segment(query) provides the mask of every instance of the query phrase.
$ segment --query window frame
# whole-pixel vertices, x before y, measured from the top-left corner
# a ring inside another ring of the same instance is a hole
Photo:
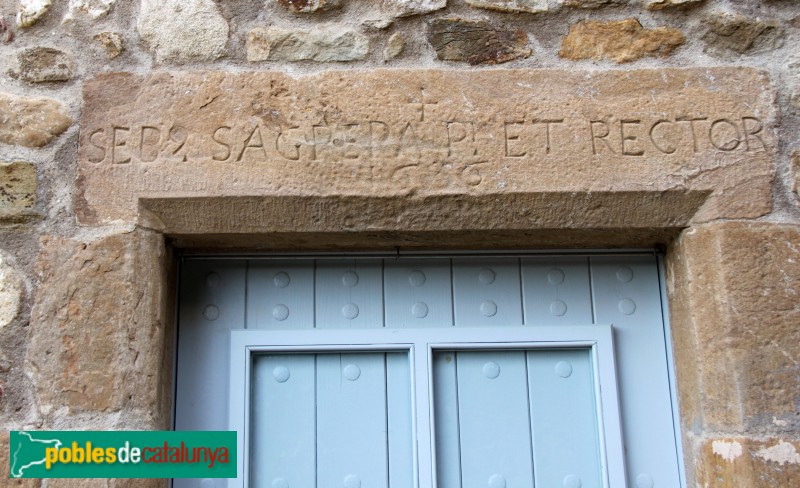
[[[593,371],[600,452],[601,479],[605,488],[626,487],[623,446],[612,325],[591,325],[587,326],[551,326],[438,328],[370,329],[234,330],[230,331],[229,408],[228,413],[229,429],[237,432],[237,478],[228,480],[228,488],[243,488],[249,486],[250,409],[252,356],[261,353],[293,353],[408,352],[411,384],[412,445],[414,488],[436,488],[435,429],[433,398],[433,355],[436,350],[485,351],[509,349],[565,349],[588,348],[592,351]]]

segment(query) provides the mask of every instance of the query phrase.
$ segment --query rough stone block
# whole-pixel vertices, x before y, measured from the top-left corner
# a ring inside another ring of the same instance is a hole
[[[16,76],[29,83],[35,83],[69,81],[73,78],[75,69],[75,63],[74,59],[71,55],[57,49],[46,47],[34,47],[20,52],[18,56],[19,69],[11,75]]]
[[[51,0],[20,0],[17,15],[17,24],[21,27],[29,27],[37,22],[48,11],[51,6],[52,2]]]
[[[124,51],[124,42],[122,37],[120,34],[113,32],[102,32],[95,35],[93,39],[99,43],[104,49],[109,59],[113,59],[119,56]]]
[[[706,0],[645,0],[646,6],[649,10],[659,10],[673,8],[684,8],[699,5]]]
[[[775,149],[773,95],[766,75],[750,69],[719,69],[576,72],[533,70],[452,71],[420,70],[332,71],[316,75],[291,77],[278,73],[161,73],[145,76],[122,74],[103,75],[85,82],[75,207],[82,224],[93,224],[154,218],[147,224],[173,233],[179,229],[219,234],[290,231],[398,230],[398,221],[410,231],[473,231],[479,223],[496,229],[500,219],[513,229],[677,229],[710,219],[759,217],[770,211]],[[169,200],[176,203],[165,215],[144,211]]]
[[[497,64],[528,57],[533,52],[528,46],[528,40],[526,34],[520,30],[511,31],[493,26],[484,21],[474,21],[455,18],[433,19],[429,24],[428,39],[440,60],[459,61],[467,62],[472,65],[485,64]]]
[[[321,62],[344,62],[364,59],[369,51],[369,41],[367,37],[350,28],[334,25],[307,29],[259,28],[252,29],[247,35],[247,59],[251,62],[271,60],[286,61],[300,61],[309,60]]]
[[[83,242],[55,237],[43,238],[36,270],[40,281],[31,314],[27,360],[37,392],[39,408],[45,413],[57,409],[65,409],[72,414],[89,411],[114,412],[122,409],[135,410],[161,424],[168,415],[165,398],[170,383],[171,369],[164,366],[166,315],[165,311],[167,282],[165,249],[161,235],[145,231],[134,231],[127,234],[114,235],[89,242]]]
[[[657,57],[667,56],[686,41],[683,35],[678,29],[664,27],[653,29],[644,29],[637,19],[630,18],[622,21],[583,21],[571,26],[568,34],[563,40],[559,56],[573,60],[593,59],[598,60],[608,59],[620,63],[631,62],[646,56]]]
[[[325,10],[339,7],[341,4],[340,0],[272,0],[293,12],[300,13],[312,13],[321,10]]]
[[[699,432],[800,432],[800,391],[797,387],[797,379],[800,374],[800,306],[800,227],[765,223],[731,223],[710,224],[686,231],[670,254],[667,285],[671,298],[670,309],[684,429]]]
[[[774,49],[782,45],[785,33],[777,21],[773,20],[763,20],[759,18],[752,18],[739,14],[733,14],[725,12],[713,14],[707,17],[703,23],[708,29],[703,37],[707,52],[717,55],[742,54],[750,52],[767,51]]]
[[[12,322],[17,317],[22,299],[23,287],[22,281],[19,274],[8,262],[8,260],[4,255],[0,254],[0,329]],[[4,366],[0,366],[1,371]]]
[[[69,0],[68,10],[62,21],[64,23],[72,22],[78,17],[83,16],[87,16],[95,20],[107,14],[118,0]]]
[[[559,4],[569,7],[587,9],[597,9],[603,7],[605,7],[628,4],[629,0],[559,0]]]
[[[402,33],[397,32],[390,36],[384,49],[384,60],[390,60],[395,58],[399,56],[402,52],[405,46],[405,39]]]
[[[735,437],[705,440],[697,454],[698,460],[696,470],[698,486],[709,488],[741,488],[790,487],[800,486],[800,441],[777,438],[762,440]]]
[[[446,7],[447,0],[382,0],[381,4],[381,8],[396,17],[405,17],[415,15],[426,14]]]
[[[0,223],[11,222],[17,222],[26,220],[35,214],[34,209],[36,201],[37,182],[36,169],[33,164],[25,162],[18,162],[6,163],[0,162]]]
[[[166,61],[181,62],[196,60],[215,60],[225,55],[229,32],[229,27],[226,20],[219,12],[214,0],[141,0],[141,7],[137,22],[137,29],[142,39],[155,51],[157,61],[162,62]]]
[[[61,102],[48,98],[29,98],[0,92],[0,143],[36,148],[46,146],[56,137],[68,129],[72,122]]]
[[[492,10],[511,12],[520,12],[535,13],[548,11],[548,0],[465,0],[468,4],[474,7]]]

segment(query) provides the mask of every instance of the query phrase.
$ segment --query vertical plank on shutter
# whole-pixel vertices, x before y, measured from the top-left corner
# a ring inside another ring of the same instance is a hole
[[[433,390],[435,437],[436,477],[438,486],[442,488],[461,488],[461,460],[460,445],[456,355],[455,351],[441,351],[433,354]]]
[[[320,354],[317,358],[317,464],[319,487],[358,486],[373,488],[388,488],[386,389],[385,354],[381,353],[360,353],[356,354]]]
[[[656,258],[652,256],[624,257],[590,257],[594,306],[597,322],[613,324],[618,367],[620,402],[629,481],[640,479],[657,486],[680,486],[680,480],[672,413],[665,338],[661,309],[661,300]]]
[[[394,488],[413,487],[413,469],[412,418],[411,413],[412,401],[409,357],[407,353],[386,353],[386,376],[388,443],[389,465],[389,487]]]
[[[507,326],[522,325],[522,311],[519,260],[515,258],[493,258],[487,259],[459,258],[453,260],[453,284],[455,319],[455,326]]]
[[[316,268],[316,328],[364,328],[383,327],[383,284],[381,260],[336,259],[336,260],[319,260]]]
[[[285,486],[281,479],[289,486],[315,487],[316,454],[315,411],[315,356],[311,354],[254,355],[252,371],[251,432],[251,478],[253,486]]]
[[[295,329],[314,328],[313,272],[313,260],[250,260],[247,279],[247,329]]]
[[[180,323],[178,333],[177,371],[176,410],[176,430],[228,430],[228,405],[227,393],[229,353],[228,336],[231,329],[244,328],[245,261],[207,260],[191,260],[182,268],[180,302]]]
[[[500,352],[457,352],[459,411],[463,486],[504,486],[526,488],[533,487],[532,459],[525,351],[504,351]]]
[[[450,259],[430,259],[402,260],[388,259],[384,261],[385,315],[386,327],[392,328],[409,327],[443,327],[452,326],[452,310],[450,264]]]
[[[595,392],[591,353],[590,349],[571,350],[527,351],[527,355],[536,485],[542,487],[561,486],[567,478],[581,482],[573,485],[585,488],[600,488],[602,484]]]
[[[588,257],[531,257],[522,259],[522,279],[525,321],[526,325],[592,325],[592,317]]]

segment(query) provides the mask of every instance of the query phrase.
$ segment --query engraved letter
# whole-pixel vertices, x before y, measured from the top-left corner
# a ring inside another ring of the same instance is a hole
[[[408,121],[401,133],[400,139],[400,143],[398,149],[398,153],[403,152],[407,148],[413,149],[416,153],[419,150],[417,142],[417,137],[414,126]]]
[[[632,135],[625,135],[625,125],[639,125],[641,122],[641,120],[635,119],[622,119],[620,122],[620,129],[622,149],[622,154],[629,156],[641,156],[645,153],[642,149],[628,148],[626,146],[626,141],[630,141],[632,143],[636,142],[637,137]]]
[[[355,133],[361,125],[357,123],[351,123],[347,124],[342,124],[343,132],[342,136],[344,145],[342,154],[345,159],[357,159],[361,156],[358,151],[357,139]]]
[[[317,160],[318,155],[317,150],[317,145],[324,145],[329,143],[331,139],[331,132],[329,128],[325,122],[325,125],[312,125],[312,138],[313,138],[311,146],[312,150],[312,160]],[[320,141],[318,135],[323,133],[323,129],[325,132],[325,141]]]
[[[601,120],[591,120],[590,123],[590,131],[591,135],[592,143],[593,154],[598,154],[598,148],[596,144],[595,145],[595,140],[599,140],[605,143],[605,144],[612,153],[616,153],[615,152],[611,145],[605,138],[609,136],[610,132],[610,128],[606,122]],[[595,124],[602,124],[605,128],[605,134],[596,135],[594,127]]]
[[[527,155],[527,151],[523,150],[515,150],[509,146],[509,142],[514,141],[519,141],[520,137],[519,132],[516,131],[516,127],[512,128],[513,133],[509,135],[509,126],[523,126],[524,121],[505,121],[504,124],[505,157],[521,158]]]
[[[763,140],[759,134],[760,134],[763,128],[763,125],[759,119],[754,117],[743,117],[742,120],[744,131],[747,151],[751,151],[750,141],[751,137],[756,139],[760,144],[762,151],[766,151],[766,146]],[[748,127],[748,122],[754,122],[754,126]]]
[[[129,163],[131,159],[129,155],[125,154],[120,160],[116,160],[118,147],[122,153],[123,152],[122,148],[125,148],[127,144],[127,136],[130,130],[128,127],[120,127],[114,126],[112,129],[112,147],[111,164],[122,164]]]
[[[157,127],[147,126],[143,126],[140,135],[140,152],[139,156],[141,162],[152,162],[156,160],[159,153],[160,131]],[[147,140],[149,139],[147,135],[149,131],[153,136],[154,141],[148,143]],[[150,148],[147,152],[149,154],[146,158],[146,148]]]
[[[299,148],[301,144],[292,138],[290,133],[281,131],[276,138],[275,145],[277,152],[286,159],[295,161],[300,159],[300,153]],[[288,150],[283,150],[284,142],[288,142],[289,148]],[[296,126],[289,129],[290,130],[299,128]]]
[[[375,156],[376,150],[378,146],[383,144],[389,137],[389,128],[386,123],[379,121],[369,121],[370,135],[370,152],[371,156]]]
[[[690,129],[693,141],[693,150],[696,154],[699,150],[695,122],[708,120],[706,117],[695,118],[681,117],[676,118],[676,122],[688,122],[690,126]]]
[[[455,144],[463,142],[471,143],[475,143],[475,130],[474,123],[470,122],[464,122],[450,121],[446,123],[448,142],[448,156],[452,155]],[[473,147],[467,147],[467,150],[470,151],[473,156],[477,154],[477,148]]]
[[[666,147],[661,146],[656,142],[655,133],[658,127],[663,124],[667,124],[674,125],[674,123],[667,120],[662,119],[653,124],[649,132],[650,139],[654,147],[664,154],[673,154],[676,150],[675,146],[670,145]]]
[[[89,161],[93,163],[99,163],[105,160],[106,156],[106,148],[105,143],[99,143],[95,141],[95,137],[97,134],[101,134],[105,137],[105,133],[104,129],[96,129],[95,131],[91,132],[88,138],[89,144],[100,151],[102,155],[98,158],[89,157]]]
[[[731,121],[726,119],[719,119],[712,123],[709,129],[709,139],[712,145],[719,150],[728,152],[736,149],[740,145],[741,140],[737,125]],[[715,138],[715,129],[721,126],[721,130],[716,130],[717,136],[721,132],[726,133],[729,137],[726,141],[719,143]],[[725,130],[720,124],[725,124],[732,129],[732,135],[730,130]]]
[[[226,161],[230,157],[231,153],[231,148],[229,144],[221,140],[219,133],[224,130],[228,131],[232,130],[232,127],[227,126],[217,127],[212,136],[213,141],[225,148],[225,152],[223,156],[220,156],[216,153],[211,156],[214,161]]]
[[[541,119],[539,120],[535,119],[532,121],[534,124],[541,123],[545,124],[546,130],[546,154],[550,154],[551,150],[551,132],[550,128],[551,124],[559,124],[564,122],[564,119]]]
[[[239,163],[242,159],[244,154],[247,149],[256,149],[260,148],[264,155],[264,159],[267,160],[268,156],[266,150],[264,146],[259,124],[256,126],[251,133],[236,160]],[[257,140],[253,139],[257,136]]]

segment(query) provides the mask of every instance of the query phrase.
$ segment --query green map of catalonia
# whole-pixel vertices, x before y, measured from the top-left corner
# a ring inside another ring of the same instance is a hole
[[[33,466],[40,465],[45,463],[45,448],[50,447],[60,448],[62,445],[61,441],[54,439],[36,439],[26,432],[19,432],[17,436],[18,445],[11,456],[10,477],[17,478],[24,476],[24,471]]]

